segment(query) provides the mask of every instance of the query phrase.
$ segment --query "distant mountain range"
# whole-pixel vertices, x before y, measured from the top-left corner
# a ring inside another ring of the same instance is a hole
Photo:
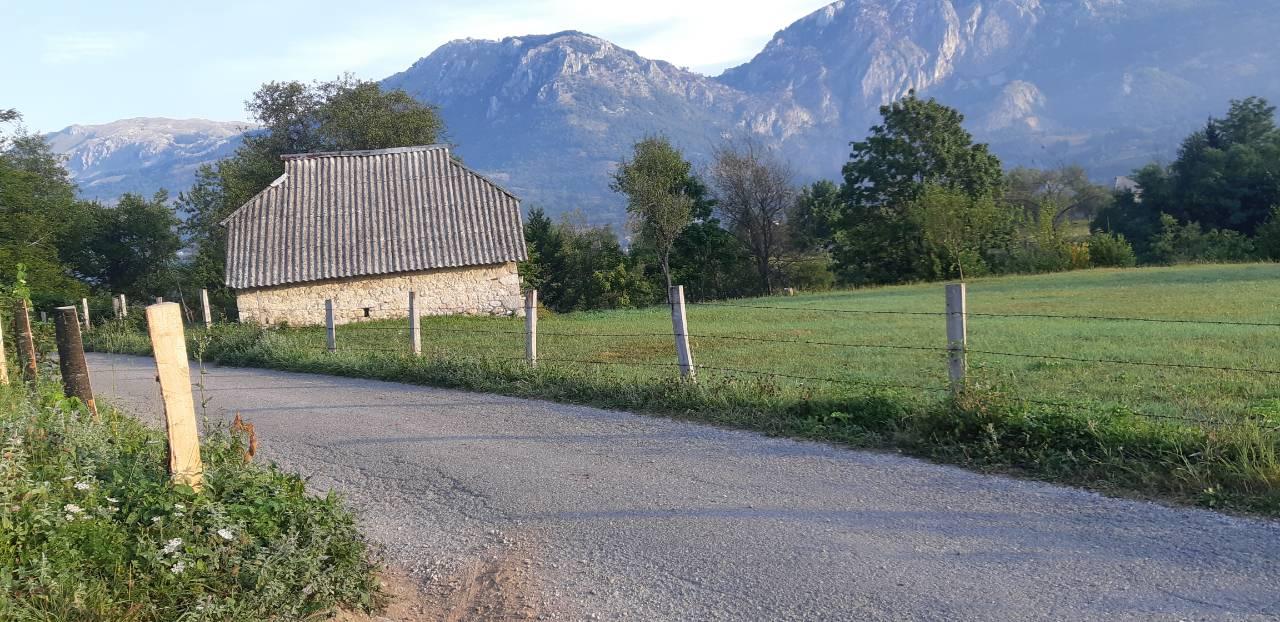
[[[555,213],[578,209],[592,221],[620,222],[623,202],[608,190],[608,174],[637,138],[664,133],[700,163],[725,136],[751,134],[781,149],[805,179],[837,178],[851,140],[860,139],[878,118],[878,107],[914,89],[964,111],[968,127],[1009,165],[1083,164],[1099,180],[1122,174],[1153,159],[1172,157],[1180,139],[1212,114],[1222,114],[1229,99],[1258,94],[1280,102],[1280,55],[1273,44],[1280,17],[1272,0],[847,0],[827,6],[780,31],[753,60],[713,78],[658,60],[651,60],[599,38],[575,31],[490,41],[469,39],[450,42],[382,83],[439,106],[461,157],[526,199]],[[100,126],[74,126],[52,136],[87,195],[108,196],[122,188],[183,187],[197,162],[227,154],[234,146],[236,124],[138,119]]]

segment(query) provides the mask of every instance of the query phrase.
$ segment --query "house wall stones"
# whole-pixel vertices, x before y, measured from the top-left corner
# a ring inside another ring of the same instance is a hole
[[[408,317],[408,292],[415,291],[420,315],[466,314],[471,315],[524,315],[520,281],[514,261],[501,264],[440,269],[384,275],[365,276],[243,290],[236,291],[241,322],[268,325],[287,323],[291,325],[323,325],[325,321],[325,299],[334,300],[336,323],[341,324],[370,320]]]

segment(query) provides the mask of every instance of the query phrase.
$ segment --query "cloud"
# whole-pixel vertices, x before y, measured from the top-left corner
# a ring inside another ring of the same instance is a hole
[[[48,35],[44,38],[44,46],[41,58],[45,64],[70,64],[111,59],[140,46],[144,36],[139,33],[89,33],[83,32]]]

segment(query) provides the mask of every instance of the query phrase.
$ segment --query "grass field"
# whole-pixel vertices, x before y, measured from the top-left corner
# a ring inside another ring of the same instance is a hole
[[[1106,270],[981,280],[968,283],[969,349],[977,351],[1219,367],[1280,370],[1280,264]],[[777,377],[778,384],[822,385],[821,391],[845,392],[850,384],[933,387],[920,398],[943,398],[947,384],[943,284],[928,284],[812,295],[739,300],[687,307],[691,344],[703,377],[759,377],[755,372],[834,379],[827,383]],[[1247,414],[1280,416],[1280,375],[1191,368],[1183,369],[970,353],[970,376],[976,385],[1026,398],[1132,410],[1141,413],[1215,420]],[[544,365],[585,365],[558,361],[595,361],[600,373],[626,378],[672,377],[676,372],[669,311],[661,308],[556,315],[541,311],[539,350]],[[424,317],[424,351],[431,357],[462,359],[514,359],[524,356],[521,318]],[[408,350],[406,321],[344,325],[338,328],[339,352],[372,357]],[[1047,318],[993,317],[976,314],[1047,314],[1270,323],[1275,327]],[[292,345],[319,352],[326,346],[323,328],[298,328],[283,332]],[[758,339],[927,348],[920,350],[772,342]],[[938,315],[898,315],[893,312],[934,313]]]
[[[326,353],[323,328],[258,329],[242,325],[190,330],[191,351],[215,362],[385,379],[549,399],[676,416],[781,434],[875,447],[889,447],[978,468],[1012,469],[1048,479],[1280,514],[1280,462],[1276,458],[1280,410],[1280,373],[1280,342],[1280,264],[1106,270],[978,280],[968,283],[970,392],[953,400],[946,389],[944,286],[929,284],[689,305],[688,324],[700,381],[695,385],[678,381],[668,308],[539,315],[539,368],[525,366],[522,318],[424,317],[423,358],[409,357],[407,321],[382,321],[339,326],[337,354]],[[88,342],[98,351],[147,352],[146,336],[124,326],[94,331]],[[1101,316],[1177,320],[1168,322],[1006,316],[1011,315]],[[1155,363],[1143,365],[1066,360],[1062,358]]]

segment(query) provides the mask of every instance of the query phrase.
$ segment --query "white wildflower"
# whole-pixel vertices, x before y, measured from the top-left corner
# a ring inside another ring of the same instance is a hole
[[[180,503],[175,503],[174,505],[174,509],[178,511],[185,511],[186,507],[184,504]]]
[[[184,541],[180,538],[173,538],[167,542],[165,546],[162,549],[162,554],[168,555],[175,553],[182,545]]]
[[[153,516],[151,520],[152,523],[157,523],[161,521],[163,517],[159,516]]]
[[[182,574],[185,569],[185,562],[181,561],[177,561],[171,568],[172,573],[177,574]]]
[[[75,504],[66,504],[64,507],[64,511],[70,514],[78,514],[83,512],[83,508]]]
[[[89,490],[92,485],[87,482],[78,482],[73,486],[78,490]]]
[[[107,497],[104,499],[110,503],[119,503],[119,500],[111,497]]]
[[[217,535],[224,539],[229,541],[233,539],[234,535],[231,529],[223,528],[216,531]]]
[[[74,516],[70,514],[66,514],[65,516],[65,520],[70,521],[74,520],[75,518]]]

